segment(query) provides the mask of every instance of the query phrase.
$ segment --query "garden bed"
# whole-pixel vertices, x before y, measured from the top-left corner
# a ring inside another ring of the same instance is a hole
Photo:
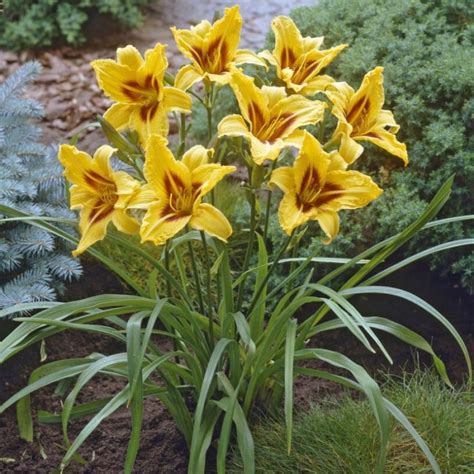
[[[49,472],[58,466],[64,453],[63,442],[60,424],[36,424],[36,441],[29,444],[19,438],[14,409],[10,409],[0,420],[0,439],[5,440],[0,450],[0,471],[5,473],[14,472]],[[185,442],[161,402],[147,398],[144,407],[144,422],[140,449],[135,468],[136,472],[147,473],[186,472],[188,454]],[[127,409],[121,409],[103,423],[91,436],[80,451],[88,464],[73,463],[66,472],[110,472],[111,468],[119,469],[125,457],[130,431],[130,417]],[[423,265],[398,274],[397,281],[389,282],[395,286],[404,281],[407,288],[415,286],[421,297],[428,290],[439,299],[433,305],[443,311],[463,336],[470,353],[474,354],[474,342],[472,322],[469,317],[468,299],[463,291],[453,287],[451,281],[435,279]],[[454,382],[461,383],[466,372],[464,359],[456,347],[454,351],[451,337],[430,318],[419,313],[408,305],[392,305],[382,298],[378,310],[402,323],[415,328],[431,342],[437,353],[446,364],[449,375]],[[381,370],[399,373],[403,368],[412,369],[414,361],[413,351],[407,346],[390,337],[381,337],[395,364],[390,368],[382,356],[375,357],[368,352],[345,331],[322,334],[316,341],[318,347],[337,349],[365,366],[373,374]],[[92,352],[111,354],[125,350],[121,344],[104,337],[76,332],[66,332],[48,339],[46,346],[48,361],[85,356]],[[29,374],[40,364],[39,345],[19,354],[0,368],[0,384],[1,402],[26,385]],[[72,298],[84,297],[94,292],[123,292],[124,286],[98,264],[88,263],[84,278],[73,286],[68,296]],[[305,410],[309,405],[328,395],[338,397],[344,390],[337,384],[319,379],[300,377],[295,384],[295,402],[298,410]],[[91,401],[117,392],[123,385],[115,378],[103,376],[90,381],[81,394],[79,402]],[[36,393],[32,398],[33,410],[55,411],[59,409],[59,397],[49,388]],[[83,420],[71,423],[71,435],[76,435],[84,424]],[[430,364],[430,358],[420,354],[419,363]],[[322,367],[321,362],[315,362],[314,367]],[[363,308],[364,301],[359,301],[359,307]],[[407,284],[407,275],[411,283]]]

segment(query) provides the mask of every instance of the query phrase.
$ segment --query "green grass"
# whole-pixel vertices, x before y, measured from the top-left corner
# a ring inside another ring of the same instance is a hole
[[[378,430],[369,406],[365,401],[354,400],[348,395],[340,399],[324,399],[320,404],[298,415],[294,424],[292,453],[288,456],[286,452],[285,429],[284,422],[277,420],[264,420],[255,429],[257,473],[280,473],[369,474],[374,472],[378,445]],[[415,375],[389,379],[383,390],[385,396],[394,402],[407,416],[430,447],[444,473],[474,473],[474,413],[471,395],[460,390],[455,392],[444,386],[434,374],[419,372]],[[392,426],[390,448],[385,473],[432,473],[427,461],[409,434],[394,422]],[[237,455],[231,460],[229,472],[236,473],[243,472]]]

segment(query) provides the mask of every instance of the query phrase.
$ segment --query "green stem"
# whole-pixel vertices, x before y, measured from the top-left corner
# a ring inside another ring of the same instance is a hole
[[[201,314],[204,314],[204,306],[202,293],[199,275],[196,263],[194,252],[191,241],[188,241],[188,249],[190,256],[191,260],[191,264],[194,276],[196,287],[197,294],[198,298],[198,302]]]
[[[252,251],[253,246],[254,236],[256,225],[256,199],[254,189],[251,192],[251,199],[250,197],[249,202],[251,209],[250,224],[249,237],[247,247],[242,268],[242,273],[246,272],[248,268]],[[237,312],[241,309],[245,284],[247,276],[246,274],[241,282],[239,286],[237,301]]]
[[[212,137],[212,112],[214,100],[214,84],[206,82],[205,86],[206,88],[206,93],[205,106],[207,111],[207,115],[208,135],[207,137],[208,141],[208,146],[211,141]]]
[[[180,116],[179,138],[179,144],[178,148],[177,157],[179,160],[183,155],[185,150],[186,144],[186,117],[184,113],[181,113]]]
[[[268,271],[264,279],[257,290],[248,311],[248,315],[250,316],[257,303],[259,298],[270,278],[273,272],[287,248],[291,240],[293,233],[288,236],[282,247],[280,249],[274,261]]]
[[[209,331],[209,338],[211,343],[211,347],[214,347],[214,340],[213,317],[213,306],[211,288],[211,270],[210,261],[207,243],[205,234],[202,230],[200,232],[205,258],[207,291],[208,309]]]
[[[169,239],[166,243],[164,250],[165,254],[165,268],[168,273],[170,269],[169,247]],[[170,297],[171,297],[171,285],[169,281],[166,282],[167,288],[167,296]]]
[[[269,186],[268,191],[267,198],[265,216],[264,229],[263,238],[266,245],[267,242],[267,236],[269,223],[269,219],[271,208],[272,189]],[[273,160],[270,171],[270,177],[276,165],[277,160]]]

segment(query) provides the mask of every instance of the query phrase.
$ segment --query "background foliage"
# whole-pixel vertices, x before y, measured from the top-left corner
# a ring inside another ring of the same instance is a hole
[[[108,15],[115,21],[128,28],[135,28],[141,25],[143,20],[140,7],[147,4],[150,0],[5,0],[4,5],[5,16],[0,16],[0,46],[15,50],[48,46],[52,45],[56,41],[61,40],[74,45],[84,42],[86,38],[83,33],[85,24],[90,17],[98,13]]]
[[[410,161],[408,170],[401,169],[399,161],[373,146],[359,160],[358,167],[374,176],[386,191],[378,201],[356,213],[348,213],[343,216],[341,233],[330,247],[320,245],[319,234],[312,242],[310,252],[318,245],[326,255],[352,255],[374,243],[402,229],[421,212],[422,208],[448,176],[456,174],[452,195],[440,217],[474,213],[472,178],[474,174],[473,144],[474,86],[474,69],[472,60],[473,18],[472,2],[468,0],[437,0],[433,1],[407,0],[388,2],[381,0],[321,0],[317,6],[297,9],[292,12],[292,16],[303,35],[325,36],[325,48],[346,42],[350,45],[326,71],[338,80],[344,80],[357,88],[364,74],[379,64],[385,67],[386,109],[393,110],[400,127],[399,139],[407,144]],[[461,250],[438,254],[430,260],[431,266],[442,272],[458,273],[465,288],[474,292],[474,256]],[[409,254],[433,244],[465,237],[468,231],[468,224],[456,224],[448,227],[424,234],[410,243],[405,252]]]
[[[67,206],[67,200],[62,173],[62,169],[56,157],[57,151],[54,147],[47,147],[39,143],[41,130],[32,124],[30,120],[42,117],[42,108],[37,102],[21,98],[22,91],[39,71],[39,65],[35,63],[27,63],[0,86],[0,204],[13,207],[24,212],[34,215],[47,215],[57,217],[73,217]],[[0,308],[8,307],[14,304],[45,300],[54,300],[63,287],[63,282],[79,277],[82,271],[78,261],[70,257],[71,250],[64,242],[43,230],[24,223],[2,225],[0,229]]]

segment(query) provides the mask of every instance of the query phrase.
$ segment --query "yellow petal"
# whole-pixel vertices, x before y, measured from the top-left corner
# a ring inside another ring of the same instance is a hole
[[[138,105],[133,108],[130,118],[130,128],[138,132],[142,145],[146,144],[148,137],[154,134],[158,134],[164,136],[168,135],[169,123],[166,110],[161,104],[158,103],[153,105]]]
[[[284,78],[288,88],[293,90],[299,94],[306,96],[310,96],[314,95],[319,92],[325,92],[326,90],[334,81],[332,77],[325,75],[319,75],[315,77],[307,80],[306,80],[301,84],[297,84],[293,82],[292,76],[288,78]]]
[[[382,191],[370,177],[356,171],[330,171],[327,175],[324,188],[318,196],[317,207],[322,210],[335,212],[342,209],[354,209],[363,207],[381,195]]]
[[[258,56],[263,59],[269,63],[274,66],[278,66],[278,62],[274,55],[269,51],[267,50],[265,50],[258,53]]]
[[[94,163],[98,166],[98,170],[104,177],[111,178],[112,176],[112,169],[110,163],[110,159],[113,154],[118,150],[108,145],[103,145],[98,148],[94,154]]]
[[[386,130],[382,129],[373,129],[368,133],[363,136],[356,136],[355,139],[358,140],[368,141],[376,145],[385,150],[391,154],[403,160],[405,167],[408,163],[408,156],[406,146],[405,144],[400,142],[396,139],[395,135]]]
[[[232,233],[232,228],[229,222],[222,212],[210,204],[202,203],[193,211],[192,217],[189,223],[191,227],[197,230],[203,231],[212,236],[224,241],[228,239]]]
[[[322,242],[328,244],[335,238],[339,231],[339,217],[336,212],[326,211],[319,211],[315,218],[318,222],[320,226],[329,239]]]
[[[342,157],[343,157],[347,164],[351,164],[360,157],[364,150],[363,146],[356,142],[351,136],[352,130],[352,125],[344,123],[340,123],[337,129],[341,131],[341,138],[339,152]]]
[[[248,137],[251,135],[248,126],[240,115],[228,115],[222,119],[218,126],[218,136],[221,137],[225,135],[232,136],[241,136]]]
[[[162,137],[157,135],[153,135],[148,139],[146,150],[145,157],[144,173],[145,177],[158,197],[158,198],[168,202],[169,194],[173,193],[176,195],[180,194],[181,190],[191,186],[191,173],[185,164],[176,160],[167,146],[167,141]]]
[[[200,190],[200,196],[203,196],[213,189],[226,175],[232,173],[236,170],[236,166],[223,166],[219,164],[204,164],[199,166],[192,171],[191,177],[193,189]]]
[[[148,209],[151,204],[155,202],[158,198],[157,194],[149,184],[147,184],[140,187],[131,197],[126,206],[130,209]]]
[[[110,205],[104,205],[100,200],[95,206],[85,207],[81,210],[79,226],[81,234],[81,238],[77,248],[71,253],[75,256],[82,254],[87,248],[105,237],[107,231],[107,227],[112,218],[114,211],[113,207]]]
[[[384,102],[383,75],[383,67],[377,67],[366,74],[359,89],[351,98],[347,107],[346,117],[348,122],[355,126],[359,118],[366,123],[371,123],[375,121],[380,113]]]
[[[134,106],[126,104],[119,103],[115,103],[105,112],[104,117],[115,129],[120,130],[128,127],[129,123],[130,115],[132,111]]]
[[[273,51],[273,54],[277,59],[281,68],[291,67],[299,56],[303,53],[302,37],[301,34],[291,18],[284,16],[274,17],[272,21],[272,29],[275,35],[275,47]]]
[[[113,172],[113,177],[116,187],[116,192],[118,199],[115,205],[115,209],[125,209],[128,205],[130,201],[134,196],[140,189],[140,183],[127,173],[124,171]]]
[[[188,168],[191,172],[201,165],[207,164],[214,154],[214,149],[208,149],[200,145],[195,145],[184,153],[182,161]]]
[[[64,175],[69,182],[87,189],[94,193],[96,188],[91,187],[85,177],[84,172],[92,167],[92,159],[88,154],[77,149],[75,146],[63,144],[59,147],[58,158],[64,168]]]
[[[204,50],[204,38],[211,28],[211,24],[205,20],[189,30],[183,29],[178,30],[175,26],[170,28],[173,35],[179,50],[180,50],[183,55],[188,58],[201,65],[201,62]]]
[[[148,49],[145,53],[145,61],[139,69],[137,75],[139,83],[142,84],[152,83],[152,77],[160,86],[163,81],[164,74],[168,66],[168,62],[165,51],[167,46],[165,45],[157,43],[153,49]]]
[[[309,218],[302,210],[301,206],[298,203],[297,197],[295,193],[286,193],[283,197],[280,203],[278,213],[280,225],[285,232],[290,236],[294,230],[294,229],[305,223]]]
[[[108,59],[99,59],[91,62],[91,65],[95,71],[100,88],[104,91],[105,95],[118,102],[127,103],[134,103],[138,98],[138,94],[125,85],[127,84],[136,83],[136,72],[129,67],[115,62],[115,61]]]
[[[293,168],[289,167],[281,167],[276,169],[272,172],[271,177],[269,184],[271,186],[276,186],[282,190],[285,193],[295,192],[295,184]]]
[[[250,149],[252,158],[255,163],[259,165],[263,164],[265,160],[275,161],[279,157],[281,150],[287,146],[285,142],[281,139],[277,139],[272,142],[263,142],[257,138],[250,134]]]
[[[171,238],[181,231],[188,223],[191,217],[190,215],[179,215],[174,213],[170,210],[168,202],[164,201],[154,202],[149,208],[144,217],[140,231],[142,242],[151,241],[156,245],[163,245]]]
[[[231,80],[231,73],[226,71],[223,72],[218,74],[209,73],[205,73],[204,77],[208,78],[211,82],[214,82],[221,86],[229,84]]]
[[[299,154],[294,163],[293,169],[295,186],[297,193],[303,193],[309,186],[317,189],[323,187],[326,180],[327,171],[330,163],[330,159],[329,154],[324,151],[317,139],[306,131],[303,144]]]
[[[296,129],[307,125],[314,124],[320,121],[324,115],[326,104],[320,101],[310,100],[302,96],[294,95],[286,98],[278,102],[270,111],[271,117],[284,117],[284,119],[278,122],[278,137],[284,138],[292,133]]]
[[[133,234],[137,232],[140,227],[137,221],[132,217],[128,215],[125,210],[116,209],[112,216],[112,221],[116,228],[121,232],[129,234]]]
[[[214,67],[208,71],[216,73],[226,70],[226,66],[231,62],[236,54],[240,39],[240,33],[242,25],[242,18],[239,10],[239,6],[237,5],[225,9],[223,17],[215,22],[206,36],[206,49],[205,53],[208,57],[208,62],[212,63]]]
[[[182,67],[178,72],[175,79],[175,86],[180,89],[185,91],[187,90],[198,81],[202,80],[203,76],[202,72],[199,71],[194,64],[189,64]]]
[[[287,97],[287,93],[284,87],[266,86],[262,86],[261,91],[266,101],[268,108],[270,109],[276,105],[279,102]]]
[[[117,63],[127,66],[133,70],[137,70],[143,63],[143,59],[140,53],[135,47],[131,45],[127,45],[126,47],[120,48],[117,49]]]
[[[248,50],[238,50],[233,59],[234,64],[250,64],[267,67],[264,59],[252,51]]]
[[[164,87],[163,107],[168,111],[176,111],[186,113],[190,113],[192,105],[192,101],[191,96],[184,92],[184,91],[174,87]]]
[[[240,72],[233,72],[230,84],[236,96],[239,106],[242,115],[251,126],[251,130],[257,130],[268,120],[269,114],[265,99],[262,93],[254,83],[254,79],[244,75],[244,74]]]

